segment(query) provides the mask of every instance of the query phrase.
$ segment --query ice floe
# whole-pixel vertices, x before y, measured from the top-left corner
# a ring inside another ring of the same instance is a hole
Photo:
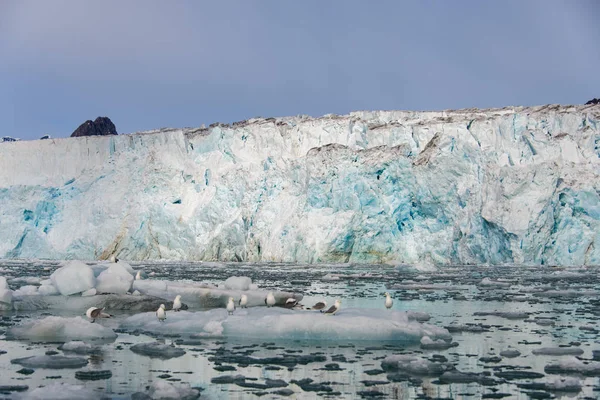
[[[290,310],[276,307],[272,308],[237,309],[231,317],[224,308],[206,311],[170,313],[164,323],[157,321],[153,313],[136,314],[123,321],[120,328],[127,331],[139,331],[155,334],[177,334],[195,336],[251,338],[269,340],[301,340],[350,341],[355,340],[396,341],[418,343],[422,337],[428,336],[433,340],[450,340],[451,336],[446,329],[415,321],[415,317],[399,311],[360,309],[345,309],[334,316],[328,316],[318,313],[306,311]]]
[[[131,272],[125,267],[126,263],[120,262],[115,264],[111,264],[108,268],[100,273],[96,279],[97,281],[95,288],[98,293],[124,294],[129,292],[133,284],[134,278]]]
[[[200,394],[199,390],[191,388],[189,384],[185,383],[178,383],[174,384],[160,380],[152,383],[146,393],[136,393],[132,396],[132,400],[152,399],[153,400],[192,400],[198,398]]]
[[[52,383],[41,387],[40,387],[23,394],[19,399],[24,400],[92,400],[105,398],[105,395],[83,385],[74,385],[66,383]]]
[[[176,358],[183,355],[187,352],[180,348],[173,345],[168,345],[163,343],[157,342],[151,342],[149,343],[142,343],[136,344],[130,347],[130,350],[135,353],[144,355],[155,358],[165,359]]]
[[[97,323],[92,323],[80,317],[74,317],[70,318],[54,316],[50,316],[42,319],[24,323],[24,324],[11,327],[6,333],[6,337],[9,339],[55,342],[59,341],[64,342],[74,340],[87,340],[102,339],[107,340],[114,339],[118,336],[112,330]]]
[[[11,364],[18,364],[25,367],[32,368],[60,369],[79,368],[88,364],[88,360],[81,357],[74,357],[58,355],[45,355],[41,356],[33,356],[11,360]]]
[[[83,292],[94,287],[96,283],[96,278],[92,269],[86,264],[80,261],[73,260],[66,263],[52,274],[50,278],[53,284],[62,295],[66,296]]]

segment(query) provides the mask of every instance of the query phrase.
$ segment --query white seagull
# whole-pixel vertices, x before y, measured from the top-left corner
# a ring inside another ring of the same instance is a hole
[[[321,313],[326,308],[327,304],[327,303],[325,300],[317,302],[315,305],[311,306],[313,307],[308,308],[308,310],[319,310]]]
[[[393,300],[388,292],[385,293],[386,298],[385,302],[385,306],[387,309],[391,309],[393,305]]]
[[[160,322],[164,322],[164,321],[166,318],[166,314],[165,305],[163,304],[162,303],[156,312],[156,315],[159,321]]]
[[[246,294],[242,294],[239,303],[241,308],[247,308],[248,298]]]
[[[86,316],[93,321],[90,322],[94,323],[96,319],[103,318],[110,318],[111,316],[110,314],[104,313],[103,312],[104,308],[90,307],[86,312]]]
[[[174,300],[172,309],[173,309],[174,312],[178,312],[182,307],[181,299],[181,295],[177,295]]]
[[[326,315],[334,315],[340,310],[341,306],[341,300],[337,299],[335,302],[335,304],[328,309],[328,310],[323,313]]]
[[[276,301],[274,296],[272,292],[269,292],[265,300],[265,305],[266,303],[267,307],[271,307],[275,305]]]
[[[226,308],[228,312],[229,315],[232,315],[235,309],[234,297],[229,297],[228,302]]]

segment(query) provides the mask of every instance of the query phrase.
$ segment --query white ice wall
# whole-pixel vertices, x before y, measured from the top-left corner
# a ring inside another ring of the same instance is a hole
[[[77,258],[94,259],[116,254],[125,259],[220,260],[312,262],[385,262],[438,264],[465,263],[600,264],[600,198],[597,191],[600,156],[600,106],[546,106],[542,107],[434,112],[356,112],[347,116],[303,117],[252,120],[239,124],[202,129],[162,130],[130,135],[0,143],[0,257]]]

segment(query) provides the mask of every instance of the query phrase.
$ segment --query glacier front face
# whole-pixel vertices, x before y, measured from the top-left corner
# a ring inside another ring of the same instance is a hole
[[[600,162],[600,106],[545,106],[541,107],[433,112],[356,112],[347,116],[301,117],[250,120],[230,126],[214,125],[207,129],[167,129],[130,135],[57,139],[0,144],[0,257],[99,259],[112,255],[131,260],[184,260],[403,263],[433,265],[480,263],[498,264],[511,263],[566,265],[600,265],[600,202],[598,177]]]

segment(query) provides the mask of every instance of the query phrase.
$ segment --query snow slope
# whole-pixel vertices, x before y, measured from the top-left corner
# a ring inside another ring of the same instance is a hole
[[[166,129],[129,135],[41,140],[0,144],[0,257],[74,258],[81,259],[108,258],[112,253],[129,260],[224,260],[306,262],[387,262],[441,265],[455,263],[600,264],[600,204],[598,176],[600,163],[600,106],[551,106],[433,112],[356,112],[346,116],[302,117],[255,119],[227,126],[216,124],[207,129]]]

